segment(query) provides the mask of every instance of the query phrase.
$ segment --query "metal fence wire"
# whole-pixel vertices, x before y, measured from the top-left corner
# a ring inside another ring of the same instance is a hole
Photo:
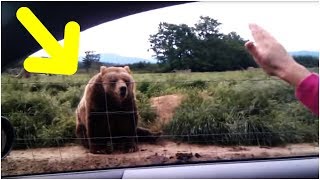
[[[298,120],[294,121],[287,119],[278,122],[273,126],[277,126],[278,131],[270,130],[265,122],[265,129],[260,129],[249,124],[255,121],[259,122],[259,113],[265,113],[262,106],[244,107],[239,104],[232,105],[232,102],[228,107],[223,109],[225,114],[219,118],[223,117],[226,119],[217,119],[217,117],[209,115],[206,120],[193,118],[193,123],[187,116],[194,117],[199,114],[196,107],[190,108],[186,115],[186,121],[175,126],[173,124],[170,131],[165,130],[157,138],[157,142],[164,140],[180,141],[189,145],[185,152],[191,152],[193,148],[192,144],[212,145],[216,144],[221,145],[229,145],[228,141],[232,141],[232,144],[236,146],[246,145],[258,145],[262,146],[266,145],[275,138],[290,138],[301,135],[302,131],[297,132],[295,127],[308,122],[305,118],[299,115]],[[112,135],[101,137],[92,137],[88,138],[76,137],[75,134],[66,136],[62,133],[50,132],[49,129],[54,123],[54,121],[59,121],[63,123],[64,119],[60,119],[53,118],[44,129],[48,129],[47,133],[55,133],[60,135],[54,138],[50,136],[42,136],[30,135],[36,130],[30,122],[17,121],[16,117],[28,117],[28,120],[32,122],[32,118],[47,112],[47,110],[53,107],[41,107],[44,109],[36,109],[40,106],[34,106],[25,102],[22,106],[27,106],[29,107],[19,107],[19,103],[14,110],[4,108],[1,114],[12,119],[20,134],[16,137],[15,145],[18,147],[26,147],[36,152],[37,143],[44,142],[42,145],[50,144],[50,146],[59,148],[60,160],[64,159],[61,149],[65,146],[66,142],[79,142],[82,140],[99,140],[96,145],[106,145],[110,140],[115,145],[119,144],[124,145],[131,143],[130,139],[135,138],[138,142],[139,138],[154,139],[156,135],[149,135],[139,136],[137,132],[135,136]],[[203,84],[199,83],[201,87],[204,84],[208,85],[195,90],[199,92],[208,91],[207,87],[210,85],[214,86],[218,83],[230,83],[230,86],[236,86],[243,82],[250,82],[254,87],[259,81],[260,83],[273,81],[280,83],[278,79],[272,78],[249,78],[247,79],[240,79],[200,80]],[[73,86],[78,88],[89,83],[85,82],[50,82],[25,80],[25,82],[20,81],[16,82],[2,81],[2,90],[13,84],[21,84],[25,86],[38,85],[44,86],[49,85],[60,85],[69,87]],[[169,83],[174,86],[189,85],[182,87],[186,90],[192,88],[190,84],[196,82],[187,80],[167,82],[155,79],[154,81],[136,81],[137,91],[142,83],[146,83],[155,85],[158,84]],[[92,111],[90,115],[102,115],[106,118],[106,122],[109,123],[108,115],[118,115],[139,113],[141,109],[134,110]],[[296,142],[304,142],[310,136],[315,136],[319,133],[314,134],[315,131],[309,128],[317,128],[318,121],[315,117],[314,123],[306,127],[304,134]],[[11,96],[10,92],[1,91],[2,105],[6,104],[6,99]],[[76,120],[75,115],[75,109],[70,108],[67,111],[71,117],[67,117]],[[295,101],[293,94],[291,97],[280,101],[288,101],[286,102],[280,102],[284,104]],[[209,124],[213,122],[217,122],[217,127],[209,132],[213,126]],[[228,116],[228,113],[235,113],[239,116],[235,117]],[[180,128],[177,134],[171,129],[175,127]],[[273,109],[267,111],[271,113],[270,117],[277,117],[273,114]],[[226,124],[235,129],[227,129],[222,124]],[[143,155],[140,148],[138,155],[141,159]],[[159,145],[164,149],[171,148],[164,145]],[[259,104],[258,99],[253,99],[254,103]],[[107,96],[103,96],[104,100],[108,102]],[[193,127],[197,127],[197,131],[192,131]],[[178,119],[174,119],[174,123],[178,123]],[[21,132],[25,132],[25,136],[21,136]],[[240,128],[250,128],[250,130],[245,130]],[[183,127],[190,127],[184,131]],[[261,119],[261,121],[267,121],[267,119]],[[121,143],[116,139],[122,139]],[[220,125],[222,129],[217,130]],[[39,122],[35,122],[36,127]],[[269,121],[276,122],[273,119]],[[296,122],[300,124],[291,124]],[[310,118],[307,114],[305,117]],[[278,141],[286,141],[282,139]],[[280,117],[285,117],[285,114]],[[32,158],[37,160],[37,157]],[[208,123],[203,122],[208,121]]]

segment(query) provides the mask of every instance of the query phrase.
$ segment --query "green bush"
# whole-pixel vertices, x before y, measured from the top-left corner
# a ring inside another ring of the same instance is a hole
[[[57,143],[57,139],[65,137],[74,137],[75,120],[74,115],[70,108],[61,104],[54,98],[43,92],[36,93],[17,91],[12,91],[12,93],[7,93],[5,97],[1,100],[2,115],[8,117],[15,128],[17,141],[14,148],[41,147],[58,145]]]
[[[69,91],[61,92],[60,91],[59,98],[59,102],[62,104],[67,102],[70,103],[70,108],[75,109],[78,105],[80,101],[83,94],[83,90],[82,91],[78,88],[76,87],[72,87],[67,90]],[[83,89],[85,88],[81,88]]]
[[[146,81],[142,81],[144,82],[138,83],[137,90],[141,92],[142,93],[147,93],[150,87],[150,85],[151,83]]]
[[[40,91],[43,87],[43,85],[41,84],[35,83],[37,84],[31,84],[29,90],[31,92],[36,92]]]
[[[48,83],[46,86],[46,91],[49,92],[50,95],[56,95],[60,92],[63,91],[67,91],[68,87],[68,85],[64,83]]]
[[[207,83],[205,81],[201,80],[194,80],[196,81],[187,82],[183,82],[178,84],[178,87],[181,88],[196,88],[202,90],[207,88]]]
[[[318,118],[313,115],[294,98],[294,88],[279,81],[270,79],[263,81],[249,79],[265,78],[264,74],[258,70],[247,72],[196,73],[180,74],[134,74],[137,81],[137,103],[141,125],[145,127],[155,127],[156,112],[150,103],[150,98],[163,95],[178,93],[187,97],[177,110],[171,122],[165,127],[164,131],[176,139],[192,143],[219,144],[229,145],[233,144],[240,145],[275,145],[287,143],[318,142]],[[74,141],[75,133],[75,109],[79,102],[86,84],[91,75],[83,74],[72,76],[33,76],[29,79],[18,79],[2,75],[1,98],[1,115],[8,117],[15,127],[18,140],[14,148],[61,146],[65,143]]]
[[[154,108],[152,107],[151,106],[149,99],[144,94],[140,93],[138,93],[137,96],[137,106],[140,118],[139,120],[142,126],[146,127],[151,126],[156,118],[156,112]]]
[[[245,82],[232,86],[229,83],[223,82],[213,88],[209,97],[204,97],[196,91],[189,94],[189,96],[177,110],[172,120],[165,129],[165,132],[176,139],[193,143],[203,143],[233,145],[277,145],[286,143],[305,142],[311,142],[318,141],[318,120],[295,100],[291,88],[282,84],[271,82],[259,82],[254,85]]]
[[[166,83],[160,82],[155,82],[144,81],[137,83],[137,90],[145,95],[149,98],[156,96],[158,96],[163,95],[166,91],[167,87],[168,88]]]

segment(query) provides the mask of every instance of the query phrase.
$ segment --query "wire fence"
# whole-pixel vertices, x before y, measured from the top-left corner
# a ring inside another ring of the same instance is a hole
[[[231,82],[240,81],[238,82],[245,81],[253,81],[251,82],[260,81],[280,81],[281,83],[281,79],[273,77],[269,77],[267,78],[256,78],[231,79],[227,79],[207,80],[200,79],[190,80],[173,80],[174,83],[188,83],[196,81],[200,81],[208,83],[223,82]],[[104,83],[98,82],[92,83],[84,81],[80,82],[71,82],[51,81],[28,81],[22,82],[18,81],[16,82],[1,82],[2,85],[13,84],[58,84],[78,85],[95,84],[114,84],[117,82],[102,82]],[[145,80],[129,82],[130,83],[138,83],[136,84],[143,83],[153,83],[157,84],[158,83],[162,83],[166,82],[166,79],[162,80]]]
[[[228,136],[248,135],[262,135],[281,134],[293,134],[296,132],[294,131],[283,131],[281,132],[246,132],[242,133],[238,132],[230,133],[216,133],[202,134],[162,134],[157,136],[157,137],[162,138],[166,138],[185,137],[216,137],[223,136],[221,137]],[[28,141],[47,140],[54,140],[52,141],[59,140],[93,140],[97,139],[106,140],[116,139],[129,138],[153,138],[156,136],[154,135],[136,135],[132,136],[121,136],[101,137],[82,138],[78,137],[71,137],[51,138],[16,138],[16,141]]]
[[[105,133],[89,137],[78,137],[75,132],[76,126],[76,106],[74,108],[64,109],[58,105],[53,106],[53,102],[60,98],[58,93],[53,97],[42,101],[50,101],[42,106],[34,106],[31,101],[25,101],[20,104],[15,99],[10,103],[17,103],[11,109],[5,108],[1,115],[12,118],[22,118],[21,120],[13,119],[17,129],[17,135],[14,143],[15,149],[4,162],[3,172],[9,174],[50,172],[74,170],[104,168],[153,164],[161,164],[194,161],[206,161],[222,159],[233,159],[317,154],[319,150],[317,146],[311,145],[305,145],[297,146],[286,143],[282,148],[273,146],[273,141],[284,141],[288,137],[289,141],[297,136],[295,142],[303,143],[307,141],[317,143],[319,141],[309,139],[318,139],[318,130],[313,130],[319,122],[317,118],[312,119],[312,124],[302,131],[296,131],[296,127],[302,125],[294,123],[302,121],[307,124],[311,122],[295,113],[298,118],[294,121],[288,118],[281,120],[281,124],[276,126],[284,126],[275,130],[271,130],[262,126],[258,122],[257,126],[247,125],[260,118],[259,114],[265,114],[271,110],[257,105],[257,98],[247,97],[252,99],[253,103],[248,106],[231,102],[228,106],[220,107],[221,104],[214,104],[210,107],[216,107],[217,114],[224,114],[218,117],[197,111],[201,104],[185,108],[186,121],[172,127],[170,131],[165,130],[159,133],[139,135],[137,131],[124,135],[116,131],[122,126],[111,127],[111,117],[125,116],[130,117],[134,122],[141,121],[140,117],[136,120],[134,115],[146,110],[149,117],[151,111],[156,114],[155,119],[148,128],[152,128],[155,121],[159,120],[158,113],[163,110],[151,105],[144,109],[116,109],[108,110],[108,98],[105,94],[97,99],[105,103],[104,107],[98,111],[92,110],[88,114],[102,120],[97,126],[105,129]],[[232,86],[244,82],[252,82],[253,86],[263,83],[276,82],[291,88],[277,78],[248,78],[205,80],[169,80],[163,80],[156,78],[152,80],[126,82],[127,84],[135,83],[140,92],[142,84],[153,84],[157,90],[157,85],[168,83],[172,86],[188,90],[196,81],[200,82],[198,92],[199,97],[202,91],[209,91],[205,83],[215,87],[216,83],[228,83]],[[62,86],[63,91],[67,91],[69,86],[81,87],[91,83],[82,81],[72,82],[68,80],[64,82],[33,81],[15,82],[2,81],[1,84],[3,89],[11,85],[41,86],[56,85]],[[8,98],[12,98],[12,94],[2,91],[1,96],[4,101]],[[53,127],[56,125],[66,123],[67,119],[73,122],[65,130],[63,126]],[[100,150],[93,152],[101,155],[89,153],[92,144]],[[285,98],[284,106],[286,102],[296,101],[293,95]],[[162,122],[158,125],[162,129],[168,126],[168,122]],[[55,108],[62,108],[64,111],[59,110],[56,114],[50,112]],[[196,118],[195,114],[206,117],[204,121]],[[114,85],[115,81],[110,83],[94,83],[102,85]],[[89,147],[79,150],[83,143],[87,143]],[[156,102],[161,105],[159,97],[154,97]],[[235,114],[239,116],[227,117],[225,114]],[[132,106],[137,102],[131,101],[126,104]],[[56,118],[60,113],[65,112],[65,116]],[[147,101],[141,101],[140,104],[147,105]],[[180,128],[179,132],[173,131],[176,127]],[[22,93],[13,98],[26,95]],[[227,129],[220,124],[225,125],[232,129]],[[221,118],[229,118],[228,120],[221,120]],[[37,92],[39,88],[31,90]],[[216,126],[209,125],[216,122]],[[175,123],[180,119],[175,118]],[[76,103],[80,102],[80,96]],[[197,128],[195,132],[192,127]],[[41,133],[37,132],[41,128]],[[51,147],[46,149],[41,147]],[[273,89],[266,90],[271,92]],[[34,102],[43,102],[38,100]],[[22,89],[26,87],[18,87]],[[217,95],[213,93],[213,97]]]
[[[91,111],[90,114],[93,115],[99,115],[116,114],[128,114],[139,113],[139,110],[133,111],[130,110],[126,111],[117,111],[99,112]],[[264,109],[252,107],[243,108],[237,107],[231,107],[229,108],[224,108],[225,111],[230,112],[235,111],[239,112],[244,111],[249,111],[262,110]],[[18,112],[1,112],[1,114],[5,116],[13,113],[18,114],[31,115],[35,115],[35,112],[25,112],[22,111]],[[27,109],[30,111],[35,110],[37,109],[31,107],[31,108]],[[42,112],[36,112],[39,114]],[[317,118],[315,121],[319,121]]]

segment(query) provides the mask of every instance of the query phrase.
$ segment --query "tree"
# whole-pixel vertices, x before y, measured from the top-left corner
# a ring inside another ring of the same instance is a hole
[[[195,31],[199,39],[204,40],[210,39],[213,38],[219,38],[223,35],[219,32],[219,26],[222,24],[216,20],[211,18],[207,16],[200,16],[200,20],[195,25]]]
[[[100,54],[95,54],[94,51],[86,51],[85,54],[86,54],[82,61],[83,61],[84,67],[85,67],[87,72],[89,72],[89,70],[92,64],[95,63],[99,62],[100,60]]]
[[[174,68],[181,69],[189,68],[190,64],[190,61],[192,57],[192,48],[193,42],[196,38],[195,34],[191,28],[185,24],[178,25],[166,23],[159,23],[158,33],[150,36],[149,40],[151,44],[151,50],[155,51],[155,56],[160,64],[164,64],[168,65],[169,70],[173,70]]]
[[[292,57],[296,60],[295,61],[304,66],[309,68],[312,67],[319,67],[319,57],[309,56],[294,56]]]
[[[235,32],[231,32],[228,34],[224,34],[219,31],[219,27],[221,23],[214,19],[207,16],[200,16],[200,20],[192,28],[185,24],[176,25],[163,22],[159,24],[158,33],[150,36],[149,40],[151,44],[151,50],[155,51],[155,56],[159,64],[167,68],[167,72],[176,69],[190,69],[193,71],[221,71],[230,70],[245,69],[250,66],[257,66],[249,54],[244,47],[245,40]]]
[[[222,24],[218,20],[211,18],[207,16],[200,16],[200,20],[195,24],[195,32],[197,35],[198,42],[199,41],[195,47],[195,52],[196,62],[197,66],[196,71],[220,71],[225,69],[224,66],[229,62],[225,60],[226,58],[226,51],[225,53],[226,48],[224,43],[222,39],[223,34],[219,32],[219,26]]]
[[[232,70],[242,69],[246,69],[249,67],[257,67],[257,65],[250,54],[246,51],[244,45],[246,41],[239,35],[235,32],[231,32],[228,34],[223,36],[223,39],[226,44],[227,44],[227,47],[231,53],[230,52],[229,61],[231,61],[232,62],[229,68]]]

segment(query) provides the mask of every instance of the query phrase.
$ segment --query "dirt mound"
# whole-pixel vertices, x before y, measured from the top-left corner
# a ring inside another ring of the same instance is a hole
[[[167,124],[172,118],[176,109],[181,103],[184,97],[183,95],[178,94],[174,94],[172,95],[168,95],[156,97],[154,97],[150,99],[152,107],[156,109],[156,114],[157,112],[158,119],[161,123],[162,124]]]

